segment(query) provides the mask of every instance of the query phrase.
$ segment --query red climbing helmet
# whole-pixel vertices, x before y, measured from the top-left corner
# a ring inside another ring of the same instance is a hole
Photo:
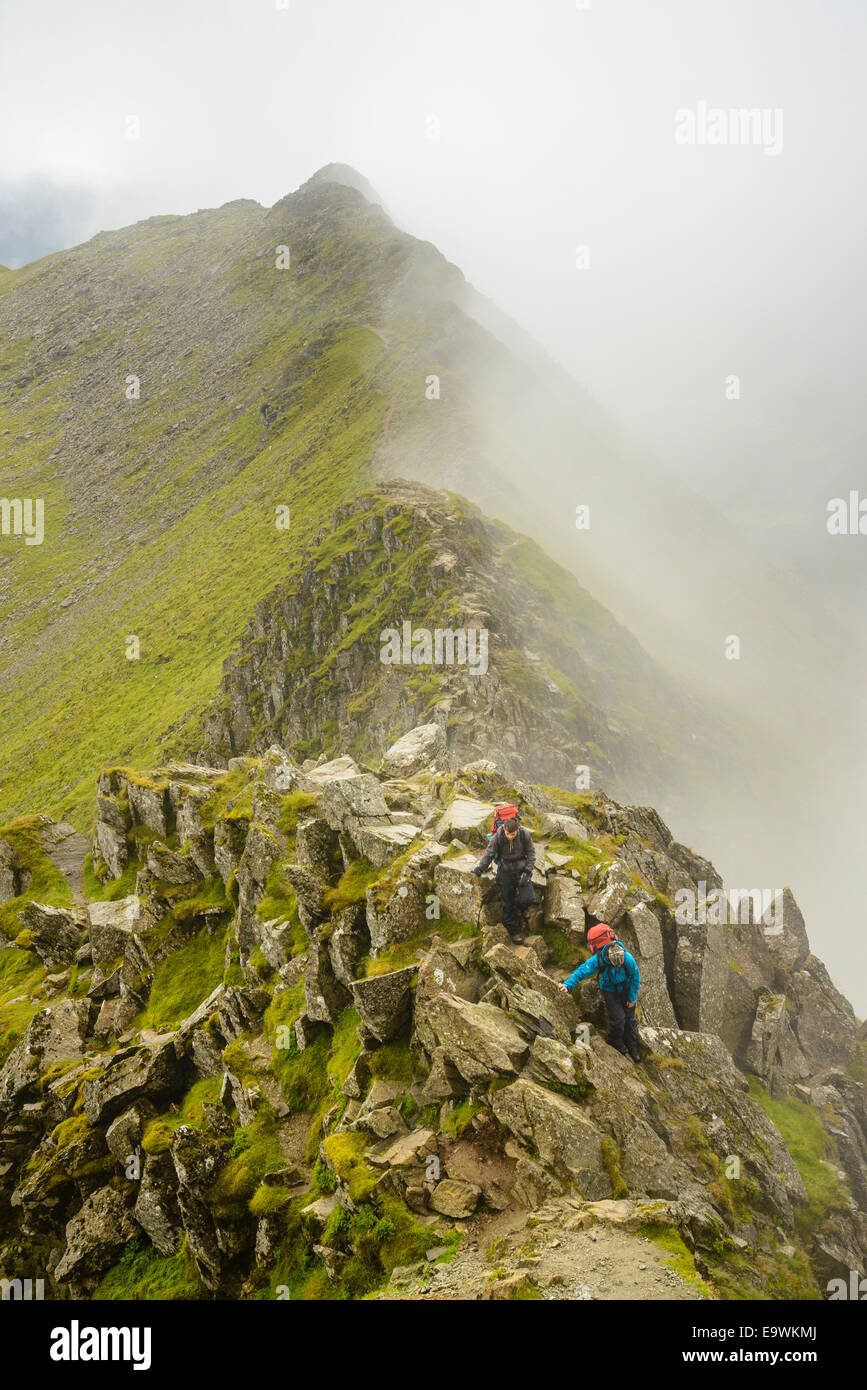
[[[587,943],[595,953],[606,945],[618,940],[616,934],[608,924],[598,923],[589,929],[587,933]]]

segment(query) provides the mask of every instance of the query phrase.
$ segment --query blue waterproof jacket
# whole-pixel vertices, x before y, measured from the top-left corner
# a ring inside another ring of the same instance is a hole
[[[633,1003],[637,1000],[640,982],[640,973],[636,962],[632,955],[624,949],[625,965],[616,969],[607,964],[608,944],[599,953],[595,953],[572,973],[563,983],[567,989],[572,990],[580,981],[598,973],[600,988],[605,991],[613,991],[622,993],[628,985],[628,1000]]]

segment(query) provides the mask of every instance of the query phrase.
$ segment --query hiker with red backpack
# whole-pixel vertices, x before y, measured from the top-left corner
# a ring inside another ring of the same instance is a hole
[[[523,944],[524,940],[519,920],[519,914],[523,908],[534,904],[535,896],[531,880],[535,862],[535,849],[530,832],[520,826],[519,810],[513,804],[496,806],[492,822],[492,831],[483,855],[471,872],[480,878],[494,860],[497,865],[497,884],[502,904],[503,922],[513,942]]]
[[[605,1003],[610,1024],[606,1041],[624,1055],[629,1055],[634,1062],[640,1062],[639,1037],[636,1015],[636,1003],[640,982],[640,972],[635,959],[625,948],[609,925],[601,922],[590,928],[587,934],[587,941],[593,952],[590,958],[576,969],[559,987],[568,993],[581,981],[597,974]]]

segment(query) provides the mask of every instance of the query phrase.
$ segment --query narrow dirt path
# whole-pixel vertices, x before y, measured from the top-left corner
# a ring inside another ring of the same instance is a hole
[[[90,842],[87,836],[79,833],[68,827],[69,833],[58,839],[53,843],[46,843],[45,848],[52,861],[67,880],[74,903],[78,906],[85,906],[83,867],[84,861],[90,849]]]
[[[534,1296],[550,1300],[585,1301],[699,1301],[708,1297],[704,1290],[668,1267],[672,1257],[655,1242],[602,1219],[589,1225],[581,1203],[567,1197],[550,1202],[534,1213],[505,1212],[467,1224],[466,1241],[450,1264],[434,1264],[400,1273],[382,1297],[395,1300],[434,1301],[509,1299],[532,1285]]]

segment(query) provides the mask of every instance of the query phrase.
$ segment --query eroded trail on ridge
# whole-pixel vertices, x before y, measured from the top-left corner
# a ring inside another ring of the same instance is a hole
[[[602,1219],[588,1225],[587,1203],[565,1197],[549,1203],[534,1213],[508,1211],[467,1223],[467,1240],[450,1263],[408,1266],[393,1273],[390,1288],[378,1296],[387,1300],[434,1301],[534,1298],[574,1301],[693,1301],[707,1298],[703,1288],[682,1278],[670,1265],[676,1257],[650,1239],[622,1228],[617,1221],[631,1215],[632,1202],[597,1203],[599,1208],[609,1207],[613,1220]]]

